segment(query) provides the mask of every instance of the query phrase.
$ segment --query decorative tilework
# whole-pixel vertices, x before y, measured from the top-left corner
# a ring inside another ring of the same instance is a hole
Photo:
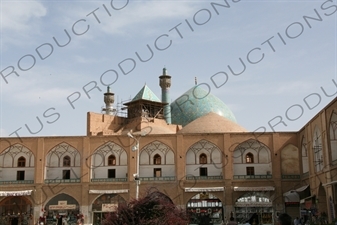
[[[212,94],[205,90],[199,86],[195,86],[186,92],[174,101],[171,105],[171,116],[173,124],[179,124],[184,126],[193,121],[209,113],[209,112],[213,112],[230,120],[236,123],[235,117],[231,110],[218,98]]]
[[[147,85],[144,85],[144,86],[137,94],[132,100],[133,101],[140,100],[140,99],[152,101],[159,102],[161,102],[159,98],[151,91]]]

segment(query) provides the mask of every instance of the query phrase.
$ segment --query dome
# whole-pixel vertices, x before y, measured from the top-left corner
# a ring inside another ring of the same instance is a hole
[[[184,126],[193,121],[211,112],[215,113],[236,123],[235,117],[231,110],[218,98],[209,92],[203,89],[199,86],[195,86],[186,92],[178,98],[173,102],[171,104],[171,119],[173,124],[178,124]]]
[[[211,112],[206,115],[199,118],[193,121],[181,129],[178,133],[216,133],[243,132],[247,132],[247,130],[236,123],[215,113]]]

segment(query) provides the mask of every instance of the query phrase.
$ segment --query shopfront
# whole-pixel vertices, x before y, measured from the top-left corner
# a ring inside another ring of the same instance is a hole
[[[188,202],[186,206],[187,213],[189,214],[191,220],[190,224],[221,224],[224,218],[223,217],[224,214],[222,201],[216,196],[222,194],[224,190],[223,186],[218,188],[193,188],[185,189],[185,192],[197,192]]]
[[[72,197],[66,194],[59,194],[50,200],[46,205],[44,209],[44,213],[40,219],[44,220],[47,225],[51,225],[60,224],[64,223],[61,221],[66,221],[65,223],[69,224],[70,225],[74,225],[78,222],[77,221],[80,216],[79,207],[79,203]]]
[[[290,191],[289,191],[283,194],[284,198],[285,212],[291,216],[292,218],[296,218],[296,217],[300,218],[300,198],[298,193],[294,190]]]
[[[33,224],[33,210],[31,201],[25,196],[31,195],[31,190],[26,191],[0,191],[0,197],[4,197],[3,198],[0,203],[0,225],[29,225]]]
[[[93,216],[92,221],[93,221],[93,225],[100,225],[107,215],[107,214],[115,212],[121,204],[126,204],[126,203],[125,199],[118,194],[104,194],[100,196],[93,202],[92,207]]]
[[[272,202],[269,197],[270,195],[270,191],[274,191],[274,187],[235,187],[233,191],[245,191],[245,193],[238,198],[235,203],[235,217],[236,221],[240,224],[244,224],[248,221],[251,225],[255,225],[264,224],[264,225],[273,224],[273,217],[274,213],[272,205]]]

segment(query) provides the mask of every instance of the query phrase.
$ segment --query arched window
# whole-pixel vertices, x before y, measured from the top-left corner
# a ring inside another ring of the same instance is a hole
[[[17,165],[19,167],[25,167],[26,159],[22,156],[20,157],[19,157]]]
[[[153,164],[158,165],[162,164],[161,163],[161,156],[158,154],[156,154],[153,159],[154,160]]]
[[[246,163],[254,163],[254,157],[252,153],[247,153],[246,156]]]
[[[207,157],[204,153],[200,155],[199,158],[199,163],[202,164],[207,164]]]
[[[63,166],[65,167],[69,167],[70,165],[71,160],[69,156],[65,156],[63,159]]]
[[[114,155],[110,155],[108,158],[108,166],[115,166],[116,164],[116,157]]]

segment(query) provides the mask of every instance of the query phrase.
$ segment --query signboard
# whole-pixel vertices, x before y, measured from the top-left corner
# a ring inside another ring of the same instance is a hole
[[[74,210],[76,209],[76,205],[49,205],[49,210]]]
[[[236,202],[235,205],[235,207],[272,207],[272,202]]]
[[[234,187],[234,191],[274,191],[275,189],[275,187],[269,186],[264,186],[262,187]]]
[[[117,210],[118,206],[118,204],[102,204],[102,212],[112,212]]]

